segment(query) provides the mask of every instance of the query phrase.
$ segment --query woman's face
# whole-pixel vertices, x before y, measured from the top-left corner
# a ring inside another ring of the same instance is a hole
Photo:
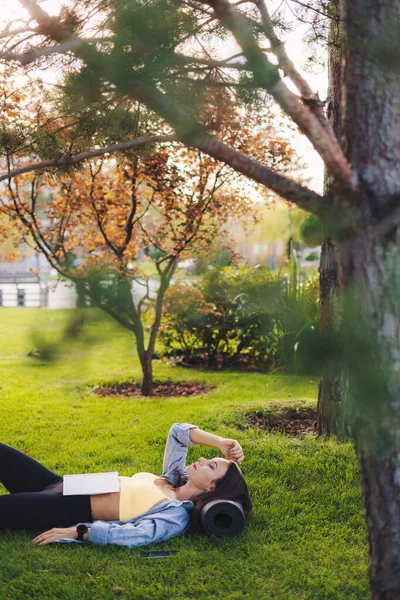
[[[215,481],[225,476],[232,461],[222,458],[205,459],[201,457],[198,461],[186,467],[186,471],[189,478],[190,483],[194,485],[201,493],[205,491],[209,492],[216,488]]]

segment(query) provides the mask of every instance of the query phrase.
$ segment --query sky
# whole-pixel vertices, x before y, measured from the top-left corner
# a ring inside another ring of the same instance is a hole
[[[10,17],[15,18],[21,17],[25,17],[27,13],[19,4],[18,0],[0,0],[1,18],[3,20],[8,20]],[[58,0],[43,0],[39,2],[43,9],[47,12],[52,15],[57,15],[60,7],[62,3]]]
[[[321,99],[326,99],[327,83],[327,74],[325,70],[312,74],[304,72],[303,66],[310,52],[303,40],[307,27],[297,21],[295,26],[285,40],[286,51],[298,70],[304,75],[314,91],[319,93]],[[318,192],[322,192],[323,180],[323,162],[306,137],[299,133],[292,140],[293,145],[308,166],[306,174],[310,179],[308,186]],[[18,0],[0,0],[0,22],[8,22],[10,18],[16,19],[27,16],[25,10],[19,6]],[[63,2],[59,0],[42,0],[40,3],[43,9],[51,15],[57,15]],[[284,17],[289,20],[293,18],[292,13],[283,0],[267,0],[271,16],[278,7],[282,7],[285,11]],[[291,85],[291,81],[286,83],[296,93],[295,87]],[[49,73],[49,81],[54,80],[54,74]],[[14,27],[19,27],[17,22]]]

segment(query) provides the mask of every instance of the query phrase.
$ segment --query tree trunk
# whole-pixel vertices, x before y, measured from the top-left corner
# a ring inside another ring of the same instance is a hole
[[[126,312],[130,321],[132,322],[136,343],[136,347],[142,370],[141,392],[143,396],[149,396],[153,395],[153,376],[152,363],[154,352],[154,347],[145,347],[145,338],[143,326],[141,319],[140,306],[136,307],[133,301],[132,292],[132,282],[124,277],[118,282],[118,314],[122,315]]]
[[[346,154],[359,178],[359,190],[355,198],[335,197],[336,202],[350,215],[358,212],[352,223],[353,236],[339,244],[339,276],[345,290],[344,333],[347,338],[342,350],[346,354],[350,372],[350,392],[352,416],[352,432],[360,467],[369,543],[371,593],[373,600],[398,600],[400,596],[400,334],[399,311],[400,283],[400,222],[392,214],[399,201],[400,179],[400,81],[398,63],[400,0],[342,0],[342,20],[344,45],[342,137]]]
[[[337,361],[325,360],[319,384],[317,411],[317,431],[319,435],[329,435],[334,434],[341,438],[350,437],[349,421],[350,417],[348,409],[348,372]],[[341,324],[340,294],[338,276],[338,268],[335,249],[332,240],[326,235],[322,248],[320,266],[320,320],[321,336],[331,344]]]
[[[152,363],[154,355],[156,342],[161,323],[164,297],[169,286],[176,267],[177,261],[177,257],[171,257],[164,271],[159,270],[160,280],[160,285],[157,292],[155,307],[155,317],[150,332],[150,338],[148,344],[147,350],[144,350],[144,345],[143,328],[140,322],[141,332],[141,344],[139,354],[143,373],[141,391],[143,396],[149,396],[153,395],[153,378]],[[138,335],[136,335],[137,339],[138,344]],[[139,313],[139,321],[140,319],[140,311]]]
[[[76,308],[84,308],[87,306],[86,299],[86,295],[85,282],[80,279],[75,280],[76,295],[77,293],[76,304]]]
[[[323,365],[319,385],[317,411],[317,431],[319,435],[328,435],[335,434],[340,438],[344,438],[350,435],[348,424],[349,419],[347,402],[348,396],[348,372],[335,362],[327,360]],[[337,259],[334,241],[326,232],[331,224],[323,222],[324,239],[322,245],[319,270],[320,276],[320,329],[322,338],[330,343],[341,325],[340,290]],[[328,90],[327,115],[336,136],[340,141],[342,112],[341,103],[341,77],[342,52],[340,34],[337,22],[332,19],[329,33]],[[331,177],[325,172],[324,194],[334,198],[334,183]],[[338,0],[332,0],[330,8],[335,14],[339,14],[338,5]]]
[[[351,412],[348,399],[349,379],[348,370],[333,356],[331,360],[328,356],[323,365],[321,377],[319,384],[317,411],[317,431],[319,435],[336,435],[342,439],[351,437]],[[341,292],[339,284],[337,257],[334,242],[330,237],[326,235],[322,248],[320,264],[320,320],[321,336],[331,345],[341,326],[342,319]]]
[[[145,352],[144,356],[141,357],[142,375],[141,392],[143,396],[149,396],[153,395],[153,383],[152,356],[147,352]]]
[[[371,597],[376,600],[398,600],[400,596],[400,526],[400,513],[399,504],[400,488],[398,474],[400,470],[400,459],[398,453],[394,453],[390,456],[386,457],[361,456],[359,460],[367,519],[370,554],[370,569]],[[391,520],[390,527],[388,527],[388,508],[391,512]]]
[[[399,236],[396,244],[395,239],[383,241],[364,240],[362,247],[355,250],[353,260],[357,293],[349,295],[352,308],[346,307],[345,331],[351,334],[348,338],[349,352],[348,360],[351,372],[352,432],[359,461],[369,545],[371,595],[374,600],[398,600],[400,596],[400,366],[400,329],[398,315],[400,280],[400,267]]]

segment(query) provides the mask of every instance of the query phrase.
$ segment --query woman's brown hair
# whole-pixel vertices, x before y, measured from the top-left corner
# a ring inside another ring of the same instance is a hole
[[[199,529],[200,514],[203,507],[210,502],[214,500],[232,500],[242,504],[246,519],[252,508],[252,502],[248,487],[245,481],[241,470],[236,463],[231,462],[225,475],[220,479],[215,481],[216,487],[212,492],[204,493],[200,494],[194,501],[195,507],[191,519],[191,523],[192,529]]]

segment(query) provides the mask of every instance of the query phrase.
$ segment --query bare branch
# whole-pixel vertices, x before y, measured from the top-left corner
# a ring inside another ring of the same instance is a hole
[[[95,214],[96,214],[97,224],[102,235],[105,243],[114,254],[120,259],[120,256],[117,249],[108,237],[108,236],[102,221],[102,216],[100,210],[97,208],[96,203],[94,196],[94,191],[95,179],[99,174],[102,168],[103,164],[102,162],[96,171],[93,171],[92,167],[90,167],[91,179],[91,184],[90,188],[89,195],[91,202],[91,206]]]
[[[195,79],[188,77],[181,77],[180,80],[182,82],[186,82],[191,85],[202,87],[228,88],[251,89],[257,89],[258,86],[253,83],[248,83],[244,84],[240,82],[228,80],[224,81],[208,80],[206,78],[202,79]]]
[[[149,341],[147,350],[153,353],[158,332],[161,323],[163,300],[166,292],[170,284],[170,282],[178,261],[178,257],[171,257],[165,270],[160,274],[160,285],[157,292],[155,307],[155,318],[151,328]]]
[[[18,62],[22,65],[26,65],[34,62],[37,58],[54,54],[62,54],[75,49],[84,42],[78,38],[76,38],[67,40],[60,44],[44,48],[33,50],[20,54],[9,52],[0,52],[0,59]]]
[[[137,192],[138,188],[136,187],[137,179],[137,163],[138,163],[137,159],[133,163],[133,174],[131,178],[131,208],[125,228],[126,232],[124,241],[121,246],[119,246],[118,250],[120,254],[118,255],[122,256],[126,249],[131,239],[134,223],[134,218],[136,214],[137,206]]]
[[[279,61],[279,67],[283,70],[285,75],[289,77],[296,86],[300,93],[303,101],[309,106],[311,111],[315,114],[327,131],[333,136],[333,131],[325,115],[322,107],[323,105],[317,94],[315,94],[305,79],[297,70],[293,63],[287,55],[284,44],[276,35],[272,23],[265,0],[255,0],[255,3],[260,13],[264,31],[271,44],[271,49]]]
[[[334,15],[331,15],[308,4],[299,0],[289,0],[292,2],[316,13],[327,18],[335,21],[337,22],[341,21],[339,17]]]
[[[228,62],[232,60],[232,59],[243,55],[242,53],[238,53],[228,58],[223,60],[213,60],[202,58],[192,57],[180,54],[175,54],[174,56],[177,60],[177,62],[181,62],[185,64],[194,64],[199,65],[200,68],[211,67],[211,68],[218,67],[222,67],[228,69],[232,69],[242,71],[249,71],[250,67],[245,63],[233,62]],[[188,71],[190,68],[188,66]]]
[[[148,146],[155,143],[162,143],[176,141],[177,137],[174,135],[162,135],[158,136],[149,136],[109,146],[95,150],[89,151],[74,155],[61,157],[62,158],[37,163],[33,163],[24,167],[12,170],[0,176],[0,182],[14,177],[21,174],[35,170],[48,168],[51,167],[70,166],[84,160],[109,153],[120,152],[130,149]]]
[[[138,308],[137,309],[140,316],[142,308],[146,300],[151,300],[150,293],[149,281],[147,278],[145,281],[146,292],[144,296],[139,300],[138,304]]]
[[[7,26],[1,33],[0,31],[0,39],[2,39],[13,36],[18,34],[31,32],[35,32],[35,30],[30,28],[31,27],[24,26],[14,30],[10,30]]]
[[[172,102],[162,93],[146,84],[133,82],[129,88],[129,92],[138,100],[166,119],[176,130],[180,139],[187,145],[194,147],[214,158],[225,163],[235,170],[272,190],[282,197],[297,204],[304,209],[319,214],[323,208],[322,197],[310,189],[250,158],[239,151],[234,149],[207,132],[194,118]]]
[[[46,36],[58,42],[62,42],[70,38],[77,38],[68,29],[66,26],[59,21],[58,17],[52,17],[45,12],[37,3],[36,0],[18,0],[22,7],[26,9],[32,19],[36,20],[39,26],[38,29],[38,33]]]
[[[298,97],[289,90],[282,80],[277,67],[268,61],[266,56],[259,47],[254,36],[249,27],[245,17],[232,6],[228,0],[199,0],[211,6],[222,24],[233,34],[252,68],[254,77],[259,86],[267,90],[310,140],[324,161],[328,172],[346,189],[350,190],[355,187],[355,176],[334,135],[327,132],[317,117],[313,114],[308,106],[303,105]]]

